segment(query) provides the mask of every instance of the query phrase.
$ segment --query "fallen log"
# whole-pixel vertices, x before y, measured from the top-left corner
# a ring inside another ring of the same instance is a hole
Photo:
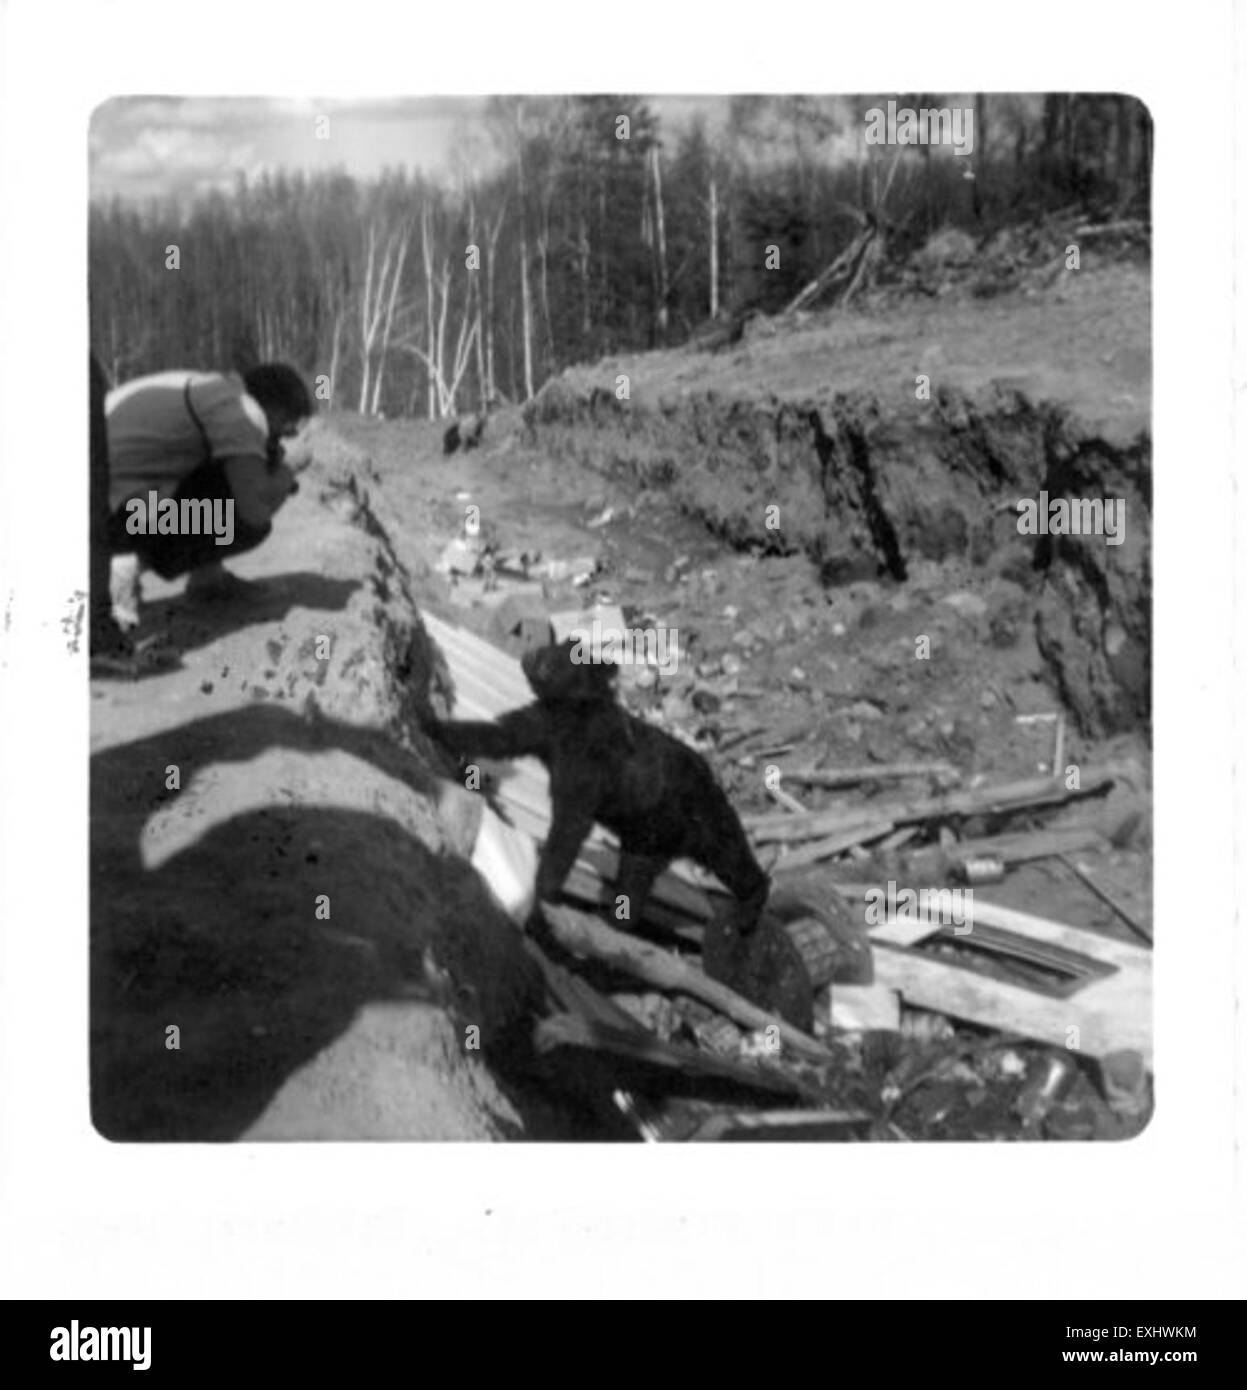
[[[534,1031],[534,1045],[540,1054],[561,1046],[576,1047],[605,1052],[630,1061],[678,1072],[684,1075],[730,1082],[745,1087],[774,1094],[815,1098],[821,1094],[794,1077],[748,1063],[713,1057],[691,1046],[662,1041],[648,1032],[615,1027],[606,1022],[571,1013],[561,1013],[539,1021]]]
[[[781,1042],[806,1059],[825,1064],[831,1056],[817,1040],[739,995],[684,959],[630,935],[617,932],[592,917],[565,906],[543,903],[540,908],[555,940],[569,952],[602,962],[662,990],[684,993],[701,1000],[750,1030],[776,1028]]]
[[[782,841],[806,840],[852,829],[866,813],[899,826],[922,821],[991,814],[1059,804],[1105,790],[1115,782],[1115,773],[1086,771],[1079,789],[1068,789],[1062,781],[1049,776],[1024,779],[994,786],[954,791],[917,801],[890,801],[848,812],[841,808],[797,815],[768,813],[743,817],[742,822],[755,844]]]
[[[786,315],[792,314],[814,303],[838,280],[845,280],[850,286],[877,231],[874,221],[868,221],[863,231],[858,234],[841,253],[795,296],[781,312]]]

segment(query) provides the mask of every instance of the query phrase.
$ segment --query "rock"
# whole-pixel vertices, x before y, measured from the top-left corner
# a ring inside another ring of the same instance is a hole
[[[958,591],[947,595],[943,598],[942,602],[963,616],[972,619],[976,619],[986,616],[988,609],[988,603],[980,596],[966,591]]]
[[[1005,579],[1000,579],[993,584],[989,593],[987,608],[989,640],[994,647],[1008,648],[1016,645],[1024,633],[1034,626],[1034,602],[1022,587]]]
[[[721,708],[722,702],[720,696],[713,691],[705,687],[698,687],[692,694],[691,701],[693,708],[699,713],[704,715],[715,713]]]

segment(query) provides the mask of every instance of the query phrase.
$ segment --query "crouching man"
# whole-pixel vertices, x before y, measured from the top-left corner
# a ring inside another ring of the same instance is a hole
[[[112,561],[111,599],[115,615],[124,627],[138,624],[141,572],[149,568],[166,580],[188,575],[187,597],[229,597],[248,587],[224,569],[221,559],[255,549],[271,534],[273,517],[298,485],[284,459],[283,440],[296,435],[315,409],[304,379],[290,366],[275,363],[257,366],[239,377],[180,369],[139,378],[111,391],[105,400],[109,467],[107,545]]]

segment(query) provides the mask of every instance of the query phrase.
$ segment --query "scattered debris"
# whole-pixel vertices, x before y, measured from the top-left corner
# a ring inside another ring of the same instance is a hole
[[[1104,791],[1114,783],[1114,773],[1107,771],[1083,770],[1081,786],[1072,789],[1050,777],[1025,779],[1010,783],[952,792],[922,801],[887,803],[872,808],[881,820],[886,818],[896,825],[1023,810],[1055,805]],[[802,816],[758,815],[743,817],[742,821],[756,843],[810,839],[848,826],[851,817],[842,810],[808,812]]]
[[[628,625],[621,608],[616,605],[598,605],[585,610],[565,610],[549,615],[550,639],[560,644],[573,636],[589,644],[595,657],[600,657],[602,647],[607,644],[616,645],[627,642]]]
[[[1137,936],[1151,945],[1152,937],[1149,931],[1120,905],[1112,896],[1098,885],[1084,868],[1076,864],[1064,853],[1058,853],[1055,857],[1099,898],[1115,912]]]
[[[1036,1071],[1017,1100],[1015,1108],[1025,1128],[1032,1129],[1041,1123],[1057,1103],[1068,1093],[1077,1077],[1076,1064],[1068,1053],[1050,1051],[1045,1056],[1042,1064]]]
[[[637,937],[614,931],[596,918],[561,904],[542,904],[542,912],[555,940],[570,953],[600,961],[657,987],[689,994],[710,1004],[743,1026],[758,1029],[774,1029],[778,1041],[802,1057],[822,1063],[829,1059],[825,1049],[816,1039],[748,1000],[682,958],[654,946]]]
[[[1151,951],[1099,934],[985,902],[974,895],[971,928],[963,937],[946,932],[939,915],[921,911],[892,916],[871,931],[877,978],[899,990],[908,1003],[1062,1047],[1070,1046],[1072,1037],[1082,1055],[1100,1057],[1128,1048],[1138,1051],[1151,1066]]]
[[[555,582],[569,582],[578,587],[588,583],[599,571],[599,560],[593,556],[582,556],[566,560],[550,559],[544,560],[530,568],[530,572],[541,578]]]
[[[816,1141],[861,1136],[873,1121],[873,1117],[865,1111],[796,1110],[789,1111],[717,1113],[684,1138],[693,1142],[767,1142]]]
[[[856,785],[860,783],[922,777],[930,778],[939,783],[956,784],[961,780],[959,772],[948,762],[903,763],[833,769],[801,768],[782,772],[785,778],[829,789]]]
[[[782,852],[774,864],[773,871],[782,873],[804,868],[854,847],[885,836],[894,828],[893,822],[888,820],[864,820],[850,826],[836,834],[802,845],[800,849],[789,850],[781,839]]]
[[[929,910],[868,926],[860,909],[864,883],[819,888],[831,901],[813,909],[781,888],[790,873],[850,852],[872,865],[876,854],[901,852],[909,875],[928,867],[933,880],[981,884],[1020,863],[1106,845],[1104,814],[1082,824],[961,839],[955,831],[965,820],[1041,814],[1113,789],[1117,769],[1082,769],[1079,787],[1050,775],[959,788],[954,764],[936,760],[785,772],[793,780],[824,789],[925,777],[940,790],[928,797],[871,799],[860,808],[809,809],[788,793],[771,794],[784,810],[744,818],[754,841],[774,853],[772,901],[752,945],[735,939],[710,876],[678,862],[658,879],[647,907],[647,922],[679,943],[680,955],[640,935],[641,924],[625,933],[566,903],[542,905],[550,943],[573,967],[549,965],[561,1012],[540,1022],[537,1037],[540,1055],[598,1053],[610,1057],[616,1082],[609,1107],[647,1140],[764,1136],[859,1137],[866,1119],[840,1090],[875,1054],[852,1041],[893,1038],[900,1048],[947,1052],[883,1087],[870,1138],[907,1139],[951,1123],[999,1126],[1009,1114],[1020,1132],[1078,1134],[1086,1116],[1054,1117],[1060,1091],[998,1039],[974,1062],[961,1027],[989,1028],[1065,1050],[1071,1026],[1086,1057],[1135,1052],[1145,1075],[1150,1054],[1150,963],[1146,949],[976,900],[969,937],[953,936]],[[429,619],[430,630],[446,651],[462,715],[492,718],[530,698],[517,663],[477,639]],[[514,835],[532,853],[549,826],[544,771],[520,761],[495,788],[498,806],[514,825],[484,820],[478,846]],[[658,710],[672,723],[720,714],[739,693],[725,657],[697,663],[697,679],[667,689]],[[763,1091],[777,1078],[807,1109],[808,1123],[771,1121],[707,1098],[706,1086],[750,1085]],[[585,845],[564,894],[588,905],[608,904],[617,862],[609,837],[598,830]],[[544,619],[555,637],[625,623],[622,608],[602,603]],[[722,732],[718,750],[765,742],[766,728],[748,724]],[[580,972],[599,980],[641,980],[643,993],[600,994]],[[737,760],[753,767],[794,747],[791,739]],[[1007,1111],[988,1099],[987,1083],[1008,1088]],[[1131,1076],[1122,1106],[1146,1104]],[[699,1088],[698,1114],[691,1114],[687,1087]]]

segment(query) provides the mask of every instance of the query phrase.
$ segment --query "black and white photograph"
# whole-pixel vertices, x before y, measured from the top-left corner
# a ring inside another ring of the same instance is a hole
[[[1125,1140],[1151,1115],[1151,116],[1131,95],[901,92],[846,95],[587,95],[374,100],[116,98],[94,112],[91,131],[91,1105],[95,1126],[113,1140],[337,1139],[868,1142]]]

